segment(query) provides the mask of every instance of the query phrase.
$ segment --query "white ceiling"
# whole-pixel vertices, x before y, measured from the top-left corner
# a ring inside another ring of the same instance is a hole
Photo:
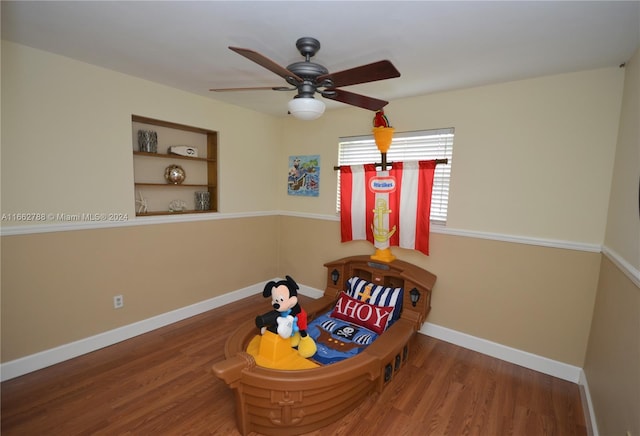
[[[201,1],[15,2],[2,0],[2,38],[19,43],[255,110],[280,116],[286,115],[286,101],[293,97],[294,92],[258,91],[211,93],[208,88],[267,86],[287,85],[283,79],[228,49],[232,46],[254,49],[283,66],[303,59],[295,48],[296,38],[310,36],[320,40],[322,48],[313,60],[335,72],[384,59],[391,60],[403,76],[398,78],[345,88],[350,91],[390,101],[404,97],[544,75],[620,65],[629,59],[640,45],[640,1],[522,1],[500,2],[468,1]],[[325,100],[328,110],[346,105]]]

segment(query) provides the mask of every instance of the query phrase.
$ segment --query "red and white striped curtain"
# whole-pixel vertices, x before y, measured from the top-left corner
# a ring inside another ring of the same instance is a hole
[[[403,162],[394,163],[390,171],[376,171],[375,166],[371,164],[340,167],[341,203],[341,242],[355,240],[369,240],[377,249],[385,249],[391,246],[417,250],[427,255],[429,254],[429,242],[431,195],[436,164],[436,160]]]

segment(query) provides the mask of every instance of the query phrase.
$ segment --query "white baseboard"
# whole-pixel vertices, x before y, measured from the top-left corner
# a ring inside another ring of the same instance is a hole
[[[321,298],[324,294],[324,292],[325,291],[299,284],[299,288],[298,293],[315,299]]]
[[[549,375],[575,383],[579,383],[582,370],[581,368],[510,347],[463,333],[444,327],[429,323],[425,323],[421,329],[420,333],[475,351]]]
[[[258,283],[245,288],[241,289],[147,319],[54,348],[1,364],[0,369],[0,381],[8,380],[97,350],[191,317],[255,294],[261,294],[265,283]],[[319,298],[323,295],[323,291],[300,284],[299,293],[314,298]],[[282,279],[273,278],[274,282]]]
[[[587,423],[588,436],[599,436],[599,433],[596,420],[596,417],[590,392],[585,372],[582,369],[580,372],[580,379],[579,383],[581,387],[581,395],[583,406],[583,411],[585,415],[585,420]],[[584,406],[586,403],[586,409]]]

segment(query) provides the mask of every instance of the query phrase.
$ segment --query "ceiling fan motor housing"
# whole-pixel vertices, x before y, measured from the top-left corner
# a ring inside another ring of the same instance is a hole
[[[287,69],[303,79],[314,79],[319,76],[326,74],[328,74],[328,70],[323,66],[314,62],[304,61],[293,63],[287,66]]]
[[[298,82],[293,79],[293,82],[288,82],[294,86],[297,86],[299,92],[297,96],[304,97],[312,97],[320,84],[316,83],[316,78],[322,75],[328,74],[328,70],[323,66],[312,62],[305,61],[303,62],[298,62],[288,65],[287,69],[299,77],[303,79],[302,83]]]
[[[295,81],[289,83],[298,87],[298,94],[295,98],[313,98],[313,96],[319,86],[330,86],[330,84],[320,84],[316,82],[317,77],[330,73],[324,66],[310,61],[310,58],[314,56],[320,49],[320,43],[317,39],[310,37],[301,37],[296,42],[296,46],[301,55],[305,57],[305,61],[301,61],[293,63],[286,68],[304,81],[302,83]]]

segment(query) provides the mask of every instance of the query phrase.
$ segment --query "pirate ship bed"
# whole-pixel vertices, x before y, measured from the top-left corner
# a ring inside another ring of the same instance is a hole
[[[243,436],[253,431],[268,435],[291,435],[313,431],[334,422],[349,412],[368,395],[381,391],[405,365],[410,349],[410,341],[424,321],[430,309],[431,292],[437,276],[419,267],[397,259],[389,263],[373,262],[369,256],[354,256],[327,263],[327,285],[323,297],[304,305],[310,319],[327,316],[344,296],[343,291],[362,292],[356,285],[366,282],[392,290],[400,288],[402,307],[399,317],[367,347],[348,359],[311,369],[291,370],[270,369],[258,366],[253,356],[245,351],[256,334],[256,327],[253,320],[247,320],[232,333],[225,344],[225,360],[213,365],[213,372],[234,391],[237,426]],[[327,330],[337,331],[328,325]]]

